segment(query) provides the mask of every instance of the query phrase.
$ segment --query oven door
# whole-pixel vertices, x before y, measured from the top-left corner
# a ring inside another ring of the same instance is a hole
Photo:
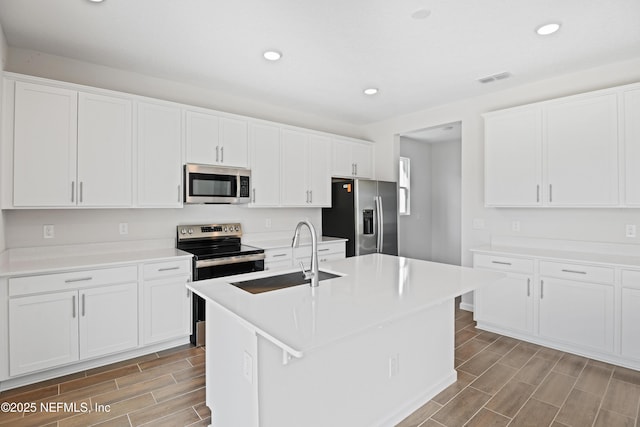
[[[217,260],[207,263],[208,260],[198,261],[194,261],[193,275],[195,280],[203,280],[224,277],[239,274],[261,271],[264,271],[264,261],[265,255],[262,253],[246,256],[239,262],[216,262]],[[191,341],[196,346],[205,346],[206,321],[206,303],[204,299],[194,293],[192,301],[193,307],[193,317]]]
[[[250,171],[242,169],[217,167],[191,164],[185,165],[184,186],[185,193],[184,197],[185,203],[195,203],[199,204],[208,203],[249,203]]]

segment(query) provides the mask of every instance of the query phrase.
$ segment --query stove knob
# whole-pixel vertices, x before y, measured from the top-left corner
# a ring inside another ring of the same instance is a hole
[[[225,232],[229,231],[228,230],[227,226],[224,226],[223,231]]]
[[[181,229],[180,233],[183,235],[186,234],[186,229],[182,228],[184,229]]]
[[[189,234],[193,234],[194,230],[191,228],[189,228],[188,231]]]
[[[240,228],[238,224],[237,226],[236,224],[235,229],[236,232],[240,230]]]

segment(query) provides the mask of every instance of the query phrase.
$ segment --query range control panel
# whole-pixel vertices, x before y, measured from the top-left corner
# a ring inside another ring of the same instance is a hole
[[[194,225],[181,225],[177,226],[177,236],[178,240],[211,238],[230,237],[242,237],[242,229],[240,223],[228,223],[226,224],[216,224]]]

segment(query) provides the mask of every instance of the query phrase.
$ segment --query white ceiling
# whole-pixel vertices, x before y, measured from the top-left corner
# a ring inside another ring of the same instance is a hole
[[[368,123],[460,99],[606,63],[640,57],[640,0],[209,0],[107,0],[98,5],[85,0],[0,0],[0,21],[10,47],[30,49],[201,86],[355,124]],[[534,28],[550,20],[563,23],[560,32],[546,38],[535,35]],[[510,79],[482,85],[475,79],[505,71],[513,73]],[[268,48],[283,52],[282,61],[269,64],[261,55]],[[410,14],[425,7],[432,14],[424,20],[413,20]],[[380,88],[379,94],[369,98],[361,90],[371,86]]]

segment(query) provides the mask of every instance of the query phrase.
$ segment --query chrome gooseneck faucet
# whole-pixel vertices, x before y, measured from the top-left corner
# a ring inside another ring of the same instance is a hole
[[[315,228],[311,222],[307,220],[301,221],[296,226],[292,242],[292,247],[296,247],[298,246],[300,230],[301,226],[306,225],[309,229],[311,236],[311,251],[312,249],[310,270],[306,271],[302,262],[300,264],[305,279],[311,279],[310,286],[316,288],[319,284],[319,275],[317,251],[317,237]]]

